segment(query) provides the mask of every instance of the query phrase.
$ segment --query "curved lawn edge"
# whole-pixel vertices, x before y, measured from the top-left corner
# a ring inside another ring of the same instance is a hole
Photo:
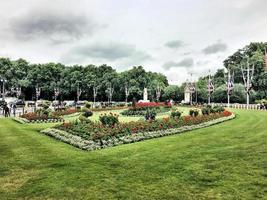
[[[207,127],[220,123],[230,120],[235,118],[235,114],[231,113],[233,114],[229,116],[216,119],[206,122],[204,122],[200,124],[188,126],[183,126],[183,127],[164,130],[147,132],[142,132],[134,134],[123,136],[119,138],[114,137],[107,140],[97,141],[90,140],[86,140],[79,136],[73,135],[65,131],[54,128],[48,128],[40,132],[44,134],[52,137],[56,139],[72,145],[83,150],[87,150],[88,151],[106,148],[109,147],[121,145],[121,144],[125,144],[137,142],[144,140],[165,136],[177,134],[193,130]]]
[[[24,118],[18,117],[13,117],[12,119],[16,122],[22,124],[30,123],[30,121]]]

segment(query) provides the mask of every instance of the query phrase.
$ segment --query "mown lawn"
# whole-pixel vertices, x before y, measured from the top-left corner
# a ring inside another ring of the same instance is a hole
[[[21,125],[9,119],[0,119],[0,199],[266,199],[267,193],[267,112],[255,111],[245,111],[235,110],[237,118],[231,121],[203,129],[192,131],[184,134],[171,136],[90,152],[83,151],[38,133],[39,130],[50,126],[49,124],[37,125]]]
[[[101,114],[110,114],[108,113],[118,114],[119,116],[119,121],[124,122],[136,121],[140,120],[144,120],[144,117],[134,116],[126,116],[119,114],[124,110],[114,110],[110,111],[106,111],[94,112],[92,117],[88,118],[94,121],[98,121]],[[190,108],[188,107],[174,107],[172,108],[177,109],[182,112],[182,115],[189,115],[189,112]],[[171,116],[170,115],[171,111],[168,112],[160,113],[157,114],[157,118],[162,118]]]

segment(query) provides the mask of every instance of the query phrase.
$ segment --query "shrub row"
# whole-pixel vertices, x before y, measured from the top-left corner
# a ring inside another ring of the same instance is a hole
[[[221,106],[216,106],[212,107],[208,105],[208,106],[202,108],[202,110],[201,110],[203,115],[208,115],[212,113],[220,113],[225,111],[225,109]]]

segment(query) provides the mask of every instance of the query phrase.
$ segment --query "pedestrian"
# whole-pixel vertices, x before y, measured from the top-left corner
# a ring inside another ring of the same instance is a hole
[[[13,104],[13,108],[12,106],[13,110],[13,114],[15,118],[16,115],[16,104]]]
[[[5,117],[9,117],[10,115],[10,109],[8,105],[5,105]]]

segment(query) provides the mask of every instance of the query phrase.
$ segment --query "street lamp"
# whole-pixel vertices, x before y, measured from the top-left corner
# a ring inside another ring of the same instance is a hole
[[[212,82],[211,77],[210,71],[209,69],[208,83],[208,87],[207,85],[208,89],[208,105],[210,105],[211,101],[211,95],[214,91],[214,86]]]
[[[241,66],[241,70],[242,74],[245,87],[247,99],[247,104],[246,102],[247,106],[247,109],[249,109],[250,92],[251,92],[252,87],[252,83],[254,72],[254,63],[251,68],[249,61],[249,57],[247,55],[245,58],[247,62],[246,65],[247,65],[247,69],[244,69],[242,65]]]

